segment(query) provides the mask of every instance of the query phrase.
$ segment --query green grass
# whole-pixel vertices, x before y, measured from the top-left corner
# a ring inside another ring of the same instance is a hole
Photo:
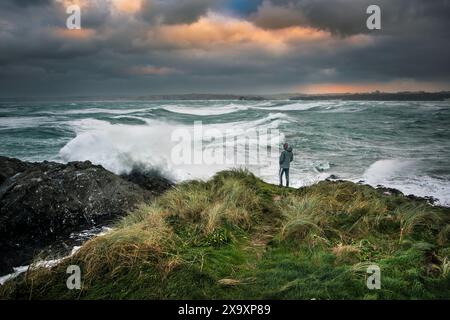
[[[264,183],[245,170],[222,171],[207,182],[191,181],[179,185],[147,205],[143,205],[119,221],[112,232],[89,241],[74,255],[52,269],[34,268],[24,276],[0,286],[0,298],[7,299],[450,299],[450,213],[448,208],[433,207],[420,200],[413,200],[397,195],[387,195],[373,188],[348,182],[323,182],[298,190],[279,187]],[[66,288],[66,267],[72,264],[80,265],[82,272],[82,290],[72,291]],[[369,290],[366,286],[366,267],[376,263],[381,269],[381,290]]]

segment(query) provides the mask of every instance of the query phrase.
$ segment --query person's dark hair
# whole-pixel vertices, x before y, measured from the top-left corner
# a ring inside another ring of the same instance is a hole
[[[285,150],[289,147],[288,143],[284,143],[283,147]]]

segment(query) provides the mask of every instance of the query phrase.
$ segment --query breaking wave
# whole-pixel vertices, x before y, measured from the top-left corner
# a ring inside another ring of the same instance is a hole
[[[425,175],[421,175],[418,169],[417,161],[409,159],[385,159],[374,162],[364,173],[363,180],[374,187],[379,185],[397,189],[406,194],[412,194],[418,196],[425,197],[431,195],[439,200],[438,203],[446,206],[450,206],[450,182],[445,180],[432,177]]]
[[[191,179],[205,179],[210,177],[220,170],[235,167],[235,163],[214,163],[210,165],[192,163],[180,164],[174,152],[179,141],[173,139],[173,133],[178,132],[190,136],[193,144],[201,145],[202,149],[194,148],[194,153],[191,158],[202,157],[206,149],[219,150],[225,146],[227,136],[232,135],[235,140],[232,140],[238,151],[237,157],[245,157],[249,163],[264,163],[263,167],[275,167],[271,170],[276,173],[276,163],[278,155],[274,156],[259,154],[262,159],[255,160],[256,154],[247,154],[259,142],[254,140],[250,134],[256,130],[264,135],[269,135],[271,129],[277,129],[281,124],[289,121],[285,114],[270,114],[264,118],[252,121],[244,121],[222,124],[207,124],[202,126],[203,133],[218,132],[223,135],[224,140],[220,141],[208,139],[205,135],[196,138],[192,125],[146,119],[146,125],[111,124],[107,121],[92,119],[88,119],[73,121],[71,123],[77,133],[76,137],[69,142],[60,150],[59,155],[63,161],[80,161],[89,160],[94,163],[102,165],[107,169],[116,173],[127,173],[137,166],[144,168],[158,170],[163,174],[176,181]],[[271,140],[269,136],[267,149],[273,148],[278,154],[279,140]],[[255,165],[251,170],[261,170],[260,166]]]

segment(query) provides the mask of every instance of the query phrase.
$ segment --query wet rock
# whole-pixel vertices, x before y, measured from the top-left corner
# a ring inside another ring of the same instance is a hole
[[[341,178],[339,176],[332,174],[330,176],[326,178],[327,181],[340,180]]]
[[[425,202],[429,204],[434,205],[438,203],[439,203],[439,201],[438,199],[431,196],[429,196],[421,197],[410,194],[410,195],[405,196],[409,199],[416,201],[420,201]]]
[[[25,162],[15,159],[0,157],[0,274],[9,272],[12,267],[28,263],[33,256],[43,248],[62,238],[67,237],[72,233],[110,222],[125,214],[139,204],[150,199],[170,186],[170,182],[159,179],[152,180],[152,176],[140,176],[136,173],[131,175],[127,180],[106,170],[101,166],[94,165],[90,162],[74,162],[63,164],[51,162],[33,163]],[[138,184],[146,188],[141,188]]]
[[[380,185],[378,185],[376,189],[383,193],[383,194],[391,196],[392,195],[399,196],[403,196],[411,200],[417,201],[420,202],[425,202],[432,205],[436,204],[440,201],[432,196],[428,196],[422,197],[410,194],[411,195],[406,195],[402,192],[399,190],[394,188],[390,188]]]
[[[150,192],[156,196],[160,195],[175,185],[169,180],[161,176],[159,172],[155,170],[147,170],[140,168],[134,168],[129,174],[125,174],[121,175],[122,178],[136,184],[142,188]]]
[[[397,189],[393,188],[389,188],[381,185],[377,185],[376,189],[382,192],[386,195],[398,195],[402,196],[403,194],[402,192]]]
[[[17,159],[0,156],[0,185],[7,179],[11,177],[20,172],[22,172],[29,168],[29,164],[25,162],[23,162]]]

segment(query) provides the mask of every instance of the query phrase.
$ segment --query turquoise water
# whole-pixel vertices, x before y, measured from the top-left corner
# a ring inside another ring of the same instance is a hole
[[[51,160],[64,162],[76,160],[90,160],[118,173],[126,171],[137,165],[160,170],[164,174],[177,181],[195,178],[207,178],[219,170],[238,165],[217,163],[208,165],[204,164],[174,163],[173,154],[175,143],[172,138],[173,132],[182,129],[191,134],[194,121],[202,121],[204,131],[211,129],[224,133],[227,129],[256,130],[280,130],[282,142],[286,141],[293,146],[295,157],[291,170],[291,181],[294,186],[308,185],[326,178],[332,174],[344,179],[397,188],[408,194],[437,197],[443,205],[450,205],[450,102],[415,102],[269,101],[98,101],[94,102],[66,102],[0,103],[0,155],[34,161]],[[257,164],[244,165],[268,182],[277,182],[277,154],[259,155]],[[219,143],[202,137],[203,148],[217,148]],[[266,145],[273,150],[281,144],[270,140]],[[250,140],[246,148],[236,151],[249,153],[249,145],[257,142]],[[242,136],[238,136],[237,143],[242,144]]]

